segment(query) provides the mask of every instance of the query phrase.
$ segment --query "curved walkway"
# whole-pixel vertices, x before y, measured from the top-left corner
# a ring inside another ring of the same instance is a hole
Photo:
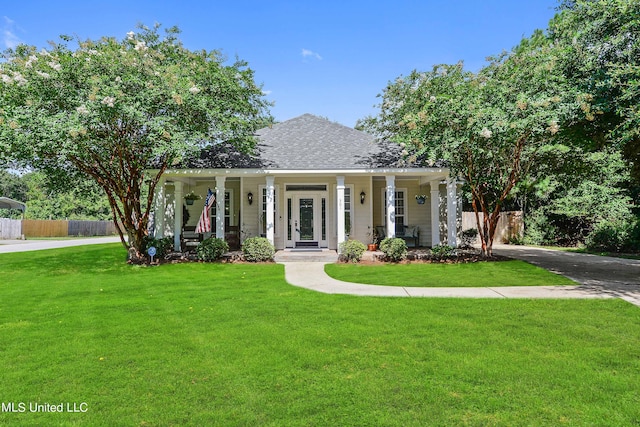
[[[640,261],[603,257],[596,257],[585,255],[586,259],[577,254],[571,254],[567,257],[573,262],[563,261],[562,252],[519,247],[514,251],[507,254],[512,257],[526,260],[560,274],[566,275],[582,284],[575,286],[543,286],[459,288],[439,288],[380,286],[344,282],[332,278],[325,273],[324,266],[329,262],[325,260],[291,262],[287,260],[279,260],[285,267],[285,279],[292,285],[328,294],[342,294],[368,296],[489,298],[541,298],[578,299],[599,299],[620,298],[640,307],[640,283],[623,281],[616,279],[616,272],[623,271],[622,276],[640,279],[640,275],[634,277],[636,265],[640,270]],[[587,274],[593,280],[595,270],[606,276],[608,280],[603,277],[596,283],[586,280],[582,275]],[[511,248],[501,247],[495,252],[505,254]],[[527,257],[537,258],[535,263]],[[577,274],[571,274],[573,269]]]

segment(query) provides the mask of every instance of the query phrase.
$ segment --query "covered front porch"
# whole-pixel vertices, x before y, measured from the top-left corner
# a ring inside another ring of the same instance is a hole
[[[415,246],[432,246],[444,243],[457,246],[457,233],[460,221],[457,182],[448,177],[448,170],[441,168],[419,168],[413,169],[344,171],[222,170],[172,170],[165,173],[156,190],[156,202],[152,233],[157,237],[173,235],[176,250],[181,250],[181,237],[185,230],[194,230],[202,213],[208,188],[213,191],[216,201],[207,213],[211,224],[211,231],[202,233],[201,239],[214,236],[226,239],[232,247],[240,245],[247,237],[264,236],[278,249],[313,248],[338,249],[339,243],[351,238],[369,244],[376,238],[375,231],[384,229],[385,237],[394,237],[409,229],[418,231]],[[186,195],[192,193],[202,197],[187,205]],[[417,196],[424,196],[423,200],[417,200]]]

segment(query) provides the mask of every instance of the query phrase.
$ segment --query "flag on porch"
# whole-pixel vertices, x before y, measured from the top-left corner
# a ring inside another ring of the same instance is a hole
[[[211,232],[211,225],[209,215],[209,210],[211,206],[215,203],[215,196],[211,189],[208,189],[208,193],[206,198],[204,207],[200,217],[195,231],[198,233]]]

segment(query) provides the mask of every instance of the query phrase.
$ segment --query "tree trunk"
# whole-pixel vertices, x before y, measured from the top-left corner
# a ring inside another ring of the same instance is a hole
[[[495,209],[489,214],[488,210],[484,203],[482,198],[477,198],[474,196],[472,204],[476,218],[476,222],[481,243],[481,253],[483,257],[492,257],[493,255],[492,248],[496,229],[500,214],[501,204],[497,204]],[[480,211],[481,209],[483,216],[482,222],[480,219]],[[480,209],[477,206],[480,205]]]

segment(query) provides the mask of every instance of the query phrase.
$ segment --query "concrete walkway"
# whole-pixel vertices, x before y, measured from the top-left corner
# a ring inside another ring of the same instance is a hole
[[[120,237],[108,236],[106,237],[83,238],[63,240],[0,240],[0,253],[22,252],[58,248],[96,244],[111,243],[120,242]]]
[[[620,298],[640,307],[640,260],[628,260],[616,258],[564,252],[521,246],[496,245],[494,252],[500,254],[527,261],[556,273],[564,275],[582,284],[577,286],[504,287],[458,288],[436,288],[380,286],[344,282],[329,277],[324,271],[325,264],[334,262],[338,259],[335,251],[302,250],[280,251],[276,254],[276,261],[285,266],[285,279],[292,285],[328,294],[342,294],[368,296],[417,297],[505,298],[569,298],[592,299]],[[87,238],[64,240],[0,240],[0,253],[19,252],[95,244],[120,242],[119,237],[105,237]]]
[[[631,283],[625,285],[601,281],[597,284],[585,283],[573,277],[568,276],[583,284],[575,286],[543,286],[535,287],[525,286],[519,287],[439,288],[380,286],[343,282],[329,277],[324,271],[324,265],[332,261],[322,260],[312,261],[308,260],[290,261],[281,258],[279,262],[285,266],[285,279],[292,285],[328,294],[343,294],[367,296],[418,297],[450,297],[473,298],[524,298],[599,299],[620,298],[640,307],[640,285],[635,285]],[[605,260],[588,260],[587,264],[612,265],[614,270],[626,270],[626,259],[621,263],[609,259]],[[525,259],[527,255],[542,258],[542,254],[528,251],[519,246],[519,251],[508,254],[514,258]],[[575,262],[576,268],[585,269],[584,264]],[[500,253],[506,255],[507,248],[499,247]],[[544,256],[550,256],[553,260],[554,251]],[[614,277],[615,273],[609,272],[609,276]],[[632,269],[636,262],[631,262]],[[568,266],[563,269],[571,270]]]

